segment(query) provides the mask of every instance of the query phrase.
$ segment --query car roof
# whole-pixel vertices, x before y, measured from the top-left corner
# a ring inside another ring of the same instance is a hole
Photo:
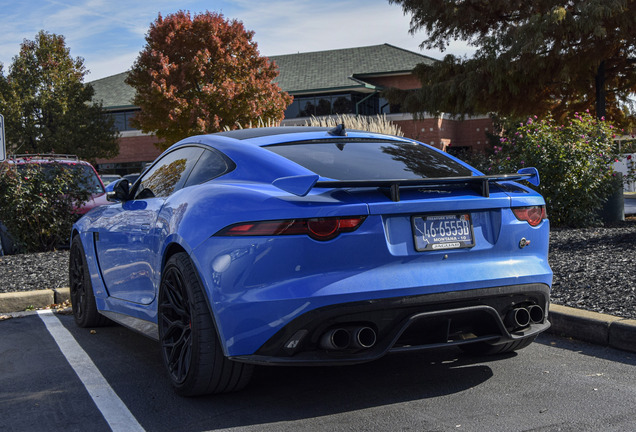
[[[288,143],[304,142],[315,140],[341,140],[364,139],[377,139],[408,142],[414,142],[407,138],[353,129],[346,129],[344,126],[340,125],[336,127],[324,127],[290,126],[257,128],[243,129],[223,132],[206,135],[203,141],[214,142],[219,143],[219,138],[225,142],[231,141],[260,146],[264,146]]]
[[[325,143],[379,140],[385,142],[391,141],[413,144],[417,142],[407,138],[365,131],[344,129],[342,126],[332,127],[282,126],[284,127],[274,127],[243,129],[188,137],[172,145],[159,156],[155,162],[167,154],[183,146],[202,145],[211,147],[222,152],[239,166],[246,169],[233,170],[233,175],[239,176],[244,180],[260,181],[264,170],[269,172],[273,178],[315,174],[307,169],[284,157],[265,149],[265,147],[278,145],[310,143]],[[256,171],[253,167],[260,167]]]
[[[275,127],[255,128],[241,129],[215,133],[216,136],[223,136],[240,140],[252,139],[267,136],[301,133],[318,132],[327,132],[333,128],[321,127],[293,126],[289,127]]]
[[[88,162],[80,160],[77,155],[61,154],[20,154],[16,155],[9,155],[7,158],[7,162],[15,164],[26,164],[30,163],[41,164],[53,163],[70,164],[75,164],[90,165]]]

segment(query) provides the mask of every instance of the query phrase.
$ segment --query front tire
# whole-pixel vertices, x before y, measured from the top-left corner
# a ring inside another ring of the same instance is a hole
[[[207,394],[232,392],[244,388],[248,383],[253,371],[253,366],[231,361],[224,356],[210,311],[195,269],[186,253],[180,252],[169,258],[163,271],[159,296],[158,323],[159,336],[163,361],[176,393],[183,396],[195,396]]]
[[[73,239],[71,247],[69,263],[69,272],[70,294],[74,318],[76,325],[83,328],[104,326],[110,324],[110,320],[98,312],[93,291],[83,246],[78,234]]]

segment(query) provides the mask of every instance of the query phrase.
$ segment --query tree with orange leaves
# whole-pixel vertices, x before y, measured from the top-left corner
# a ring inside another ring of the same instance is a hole
[[[137,89],[133,103],[142,109],[133,120],[133,125],[144,132],[156,134],[163,142],[158,144],[163,148],[187,136],[217,132],[227,127],[231,129],[261,119],[266,122],[277,122],[283,119],[285,109],[292,101],[292,97],[282,91],[273,81],[278,75],[277,67],[265,57],[260,56],[256,43],[252,39],[254,32],[246,30],[241,22],[234,20],[226,20],[221,13],[207,12],[191,16],[189,12],[180,11],[164,18],[160,14],[150,28],[146,38],[146,45],[139,55],[125,82]]]

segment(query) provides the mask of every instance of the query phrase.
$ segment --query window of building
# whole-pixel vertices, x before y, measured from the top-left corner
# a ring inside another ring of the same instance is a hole
[[[397,112],[401,112],[399,105],[392,105],[385,99],[379,96],[379,94],[354,92],[342,94],[328,94],[301,96],[295,96],[293,103],[285,110],[285,118],[289,119],[316,116],[322,116],[340,114],[355,114],[357,108],[357,113],[363,115],[367,115],[388,114]]]
[[[285,110],[285,119],[298,118],[316,116],[323,116],[337,114],[350,114],[355,112],[355,107],[352,94],[320,94],[322,95],[300,96],[296,96],[292,104]]]
[[[113,118],[116,129],[120,132],[133,130],[137,130],[129,124],[131,120],[140,110],[138,109],[130,109],[132,110],[114,111],[108,114]]]

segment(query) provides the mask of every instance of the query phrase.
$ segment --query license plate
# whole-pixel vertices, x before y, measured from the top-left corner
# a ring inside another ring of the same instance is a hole
[[[475,246],[472,223],[469,214],[454,214],[450,215],[438,215],[416,216],[412,218],[413,230],[415,242],[416,251],[446,250],[451,249],[467,248]]]

